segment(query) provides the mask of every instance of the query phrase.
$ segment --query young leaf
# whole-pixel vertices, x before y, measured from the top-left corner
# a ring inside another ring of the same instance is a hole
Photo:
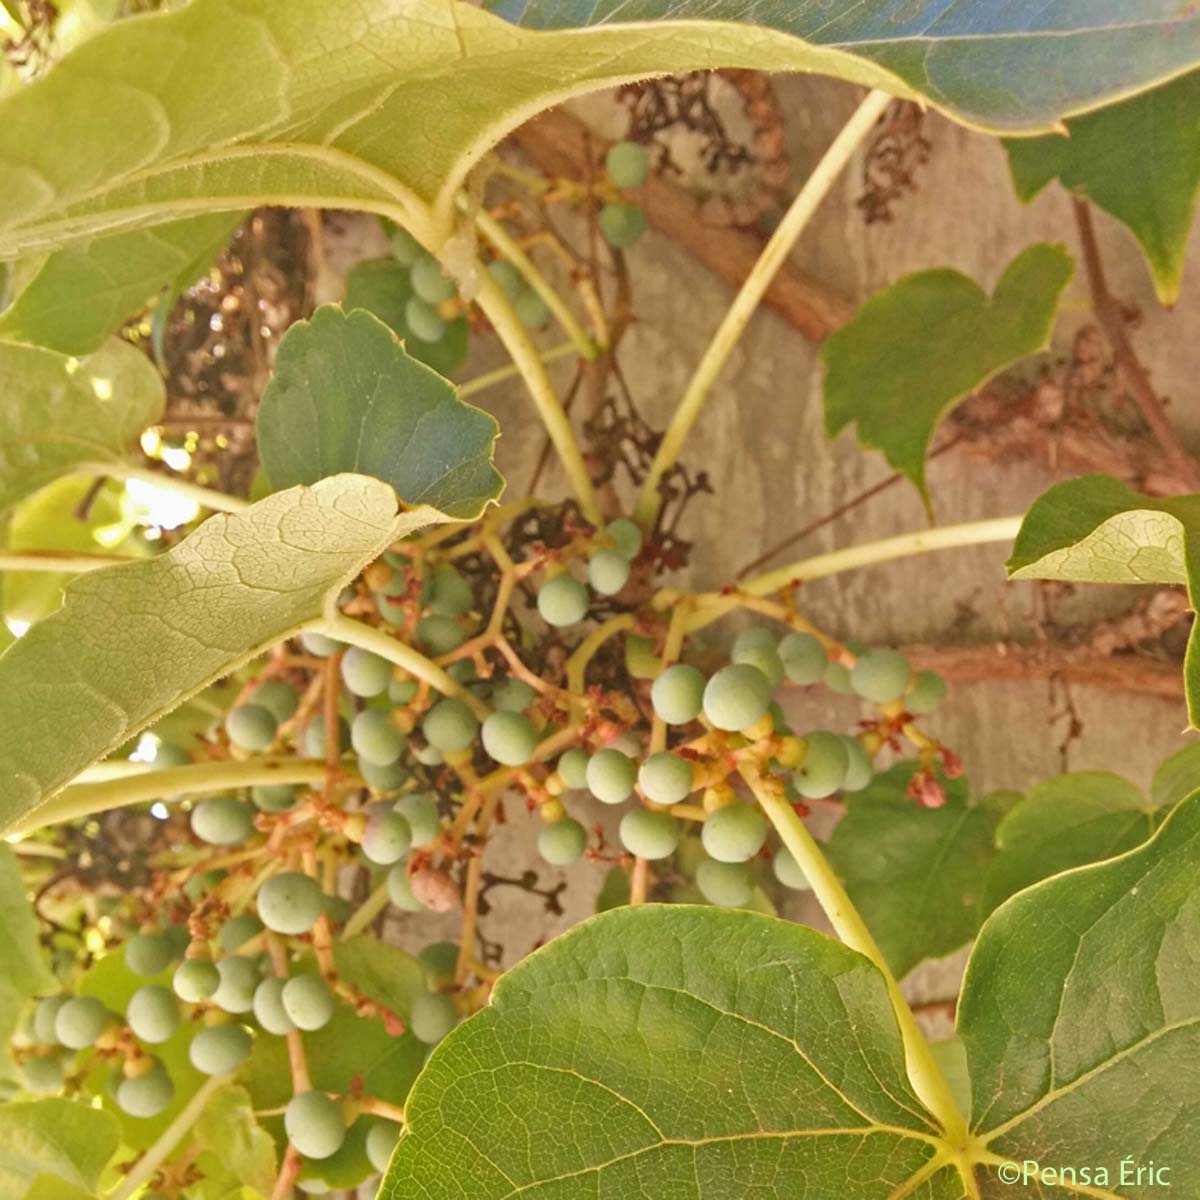
[[[1200,1173],[1200,1147],[1193,1133],[1200,1118],[1200,998],[1195,971],[1200,920],[1200,799],[1181,803],[1149,843],[1117,859],[1057,876],[1015,896],[984,923],[967,969],[957,1027],[966,1047],[973,1094],[972,1128],[992,1152],[1020,1162],[1031,1159],[1046,1165],[1106,1164],[1111,1188],[1092,1195],[1149,1195],[1141,1188],[1116,1187],[1119,1160],[1167,1165],[1174,1179],[1186,1181]]]
[[[1151,833],[1163,813],[1156,811],[1133,785],[1116,775],[1099,772],[1071,772],[1040,783],[1002,821],[996,831],[997,854],[988,871],[980,915],[985,916],[1013,894],[1062,871],[1110,858],[1141,844]]]
[[[465,364],[468,354],[469,331],[466,316],[458,316],[446,322],[443,335],[437,342],[427,342],[413,335],[409,329],[405,312],[407,303],[413,294],[409,271],[392,257],[362,261],[350,269],[346,281],[346,290],[342,305],[344,310],[364,309],[379,318],[402,340],[409,355],[428,366],[442,376],[451,377]]]
[[[208,1101],[194,1127],[194,1136],[202,1149],[216,1154],[238,1185],[251,1188],[262,1197],[271,1196],[277,1172],[276,1151],[273,1139],[257,1122],[249,1094],[243,1087],[228,1086],[215,1093]]]
[[[494,1200],[520,1193],[569,1196],[786,1196],[804,1200],[882,1200],[934,1159],[936,1132],[906,1080],[901,1042],[882,976],[867,960],[819,933],[755,914],[684,906],[623,907],[587,920],[522,961],[497,983],[489,1006],[459,1027],[436,1049],[408,1100],[406,1127],[380,1195]],[[946,1167],[921,1195],[947,1197],[954,1168]]]
[[[830,838],[826,853],[897,977],[904,976],[925,958],[943,957],[965,944],[978,929],[978,908],[983,878],[994,852],[993,835],[999,816],[990,806],[968,804],[968,786],[963,778],[946,784],[947,803],[934,811],[917,806],[905,792],[917,764],[904,762],[881,774],[864,791],[847,797],[847,811]]]
[[[273,495],[240,513],[214,515],[171,551],[150,560],[106,568],[75,579],[65,590],[63,608],[36,625],[0,657],[0,725],[8,732],[0,753],[0,832],[35,810],[87,766],[199,690],[318,616],[352,577],[403,533],[442,518],[434,509],[420,508],[397,517],[395,494],[386,484],[360,476],[342,475]]]
[[[48,1173],[85,1192],[94,1193],[103,1170],[118,1149],[119,1137],[117,1122],[108,1114],[84,1104],[58,1099],[0,1105],[0,1200],[22,1200],[36,1177]]]
[[[1151,784],[1151,804],[1153,808],[1168,810],[1200,788],[1200,743],[1193,743],[1165,760],[1156,771]]]
[[[5,432],[0,447],[0,513],[25,496],[86,463],[122,461],[139,434],[162,414],[165,398],[161,377],[146,357],[128,344],[112,342],[82,362],[50,350],[0,341],[0,426]]]
[[[346,313],[336,306],[326,306],[289,329],[279,345],[274,373],[265,391],[257,415],[258,444],[263,464],[274,488],[288,487],[344,472],[371,475],[390,484],[405,505],[429,504],[453,518],[473,518],[500,493],[504,482],[492,462],[498,427],[493,417],[459,400],[453,386],[431,369],[411,357],[385,324],[363,310]]]
[[[1184,267],[1184,255],[1200,185],[1200,72],[1192,72],[1139,96],[1067,122],[1068,136],[1053,134],[1037,138],[1008,140],[1005,144],[1016,191],[1021,200],[1028,203],[1055,177],[1070,191],[1086,197],[1126,225],[1142,247],[1162,302],[1171,304],[1178,298]]]
[[[1141,90],[1157,79],[1169,78],[1188,64],[1197,44],[1192,12],[1146,0],[1125,0],[1119,5],[1074,6],[1067,2],[998,4],[991,0],[962,0],[952,5],[919,1],[899,7],[888,0],[866,0],[841,6],[807,2],[763,4],[755,0],[573,0],[485,0],[485,8],[529,28],[558,29],[623,21],[708,20],[741,21],[787,32],[822,46],[835,47],[890,69],[937,107],[969,125],[1000,129],[1050,125],[1059,118]],[[1183,44],[1169,48],[1167,43],[1178,36]]]
[[[365,934],[335,944],[334,959],[338,974],[344,981],[370,999],[407,1020],[410,1014],[413,997],[427,990],[423,967],[413,956],[370,935]]]
[[[0,316],[0,339],[38,345],[69,355],[91,354],[168,284],[188,287],[230,239],[245,214],[220,212],[162,224],[154,228],[100,237],[50,254],[24,289]]]
[[[902,20],[889,0],[872,0],[831,21],[824,5],[779,5],[780,28],[691,19],[537,33],[518,29],[459,0],[302,0],[231,7],[226,0],[197,0],[174,11],[116,23],[79,45],[47,74],[0,103],[0,259],[59,247],[73,241],[221,209],[234,211],[262,203],[368,208],[408,226],[426,246],[439,247],[454,231],[456,194],[485,151],[534,113],[589,90],[669,72],[721,67],[823,72],[943,107],[961,121],[1006,130],[1048,131],[1061,117],[1143,89],[1200,62],[1200,15],[1164,9],[1161,0],[1132,0],[1120,12],[1088,17],[1075,5],[1006,5],[998,17],[988,0],[973,0],[933,19],[922,6]],[[642,15],[740,19],[761,10],[743,0],[689,3],[639,6]],[[96,105],[95,80],[125,99],[118,105]],[[580,10],[581,22],[597,15],[589,4]]]
[[[1007,566],[1011,578],[1124,584],[1153,583],[1186,584],[1194,608],[1197,594],[1197,573],[1200,569],[1200,496],[1157,498],[1140,495],[1110,475],[1090,474],[1059,483],[1040,496],[1025,516]],[[1184,674],[1190,728],[1200,723],[1200,657],[1193,628],[1185,659]]]
[[[5,964],[0,980],[0,1079],[11,1076],[10,1039],[17,1026],[21,1009],[32,996],[57,990],[57,982],[45,964],[39,943],[37,926],[17,858],[7,846],[0,845],[0,963]]]
[[[1038,244],[1023,250],[1007,267],[990,297],[970,278],[947,268],[911,274],[871,298],[850,323],[827,338],[820,353],[825,368],[824,395],[827,429],[832,437],[855,421],[860,445],[882,450],[889,464],[912,480],[926,500],[925,461],[936,427],[963,398],[1002,369],[1047,346],[1060,294],[1072,275],[1073,260],[1060,245]]]

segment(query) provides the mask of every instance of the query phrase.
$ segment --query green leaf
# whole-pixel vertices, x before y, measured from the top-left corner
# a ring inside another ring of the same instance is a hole
[[[56,1176],[48,1174],[39,1174],[34,1179],[22,1200],[95,1200],[95,1193],[78,1188]]]
[[[998,853],[991,865],[984,890],[981,915],[987,915],[1011,895],[1046,878],[1072,868],[1097,862],[1128,851],[1148,838],[1161,817],[1134,786],[1118,776],[1100,772],[1070,772],[1037,784],[1000,824],[995,836]]]
[[[1065,188],[1094,202],[1128,227],[1146,255],[1160,299],[1172,304],[1180,293],[1187,239],[1194,216],[1200,179],[1200,73],[1193,72],[1141,95],[1067,122],[1068,136],[1057,135],[1005,141],[1017,195],[1028,203],[1055,177]]]
[[[127,319],[146,306],[161,289],[172,284],[180,288],[189,286],[228,242],[244,215],[221,212],[158,225],[154,228],[93,239],[50,254],[10,306],[0,314],[0,339],[39,345],[65,354],[80,355],[95,352]]]
[[[879,64],[894,72],[936,106],[971,125],[1014,127],[1053,122],[1059,117],[1141,89],[1146,79],[1170,77],[1186,66],[1195,46],[1194,14],[1175,5],[1133,0],[1075,6],[1067,0],[1019,0],[1001,5],[992,0],[918,0],[900,5],[884,0],[835,5],[811,0],[766,5],[756,0],[485,0],[485,7],[525,26],[547,30],[629,21],[702,19],[746,22],[783,31]],[[1167,46],[1175,36],[1183,40],[1180,46]]]
[[[1200,743],[1193,743],[1165,760],[1156,771],[1151,784],[1151,807],[1158,809],[1169,810],[1200,788]]]
[[[70,476],[58,479],[22,501],[11,511],[7,541],[10,551],[39,550],[135,556],[145,556],[145,544],[138,539],[123,536],[122,527],[129,528],[122,510],[123,484],[107,479],[94,491],[97,480],[82,476]],[[29,624],[39,621],[60,606],[62,590],[70,575],[44,571],[5,571],[2,576],[4,616]],[[84,500],[88,500],[86,516],[81,518],[77,513]],[[108,536],[105,544],[97,540],[100,530]]]
[[[324,306],[310,320],[294,323],[280,343],[273,374],[258,410],[258,443],[264,467],[275,488],[315,482],[325,476],[351,471],[385,480],[406,505],[428,504],[455,518],[473,519],[500,494],[504,481],[492,464],[497,425],[493,417],[459,400],[452,384],[410,356],[386,325],[367,311],[344,312],[336,306]]]
[[[946,784],[947,803],[932,811],[915,804],[905,792],[917,764],[904,762],[877,776],[865,790],[846,797],[846,814],[836,826],[827,847],[827,854],[897,977],[902,977],[924,959],[943,957],[965,944],[976,933],[983,877],[994,852],[993,837],[998,816],[985,805],[969,805],[967,782],[960,778]]]
[[[921,2],[901,17],[890,0],[870,0],[832,21],[826,4],[780,5],[778,29],[692,18],[750,15],[749,0],[622,6],[621,16],[676,14],[682,19],[541,32],[521,30],[458,0],[293,0],[289,4],[197,0],[174,11],[118,22],[78,46],[48,73],[0,103],[0,258],[59,248],[71,242],[222,209],[233,211],[262,203],[368,208],[408,226],[425,245],[439,248],[454,231],[456,196],[486,151],[535,112],[587,91],[662,73],[722,67],[823,72],[910,98],[923,97],[964,122],[1005,130],[1048,131],[1062,117],[1147,88],[1200,62],[1200,17],[1163,0],[1105,1],[1099,14],[1061,0],[1050,5],[1024,0],[996,8],[986,0],[930,9]],[[122,103],[97,105],[96,80]],[[584,6],[581,21],[610,15]]]
[[[882,976],[866,959],[815,931],[751,913],[684,906],[648,905],[618,909],[587,920],[522,961],[498,981],[489,1004],[437,1047],[407,1103],[407,1125],[380,1193],[387,1200],[413,1196],[491,1200],[514,1195],[703,1198],[793,1197],[797,1200],[881,1200],[933,1159],[935,1131],[907,1083],[899,1034]],[[949,1198],[950,1167],[918,1194]]]
[[[1115,1186],[1119,1159],[1166,1165],[1187,1191],[1200,1171],[1200,1145],[1193,1134],[1200,1117],[1200,990],[1196,986],[1197,949],[1200,940],[1200,802],[1193,798],[1178,807],[1150,842],[1120,858],[1055,877],[1012,898],[984,923],[968,967],[959,1012],[959,1033],[966,1045],[973,1095],[972,1127],[991,1151],[1020,1162],[1030,1158],[1044,1165],[1105,1165]],[[1148,1196],[1143,1188],[1114,1187],[1091,1195]],[[1031,1188],[1015,1195],[1060,1195]],[[1003,1186],[988,1196],[1009,1193]]]
[[[321,615],[346,583],[399,536],[442,517],[426,507],[396,517],[396,496],[386,484],[362,476],[342,475],[274,495],[240,513],[214,515],[172,550],[150,560],[105,568],[77,578],[65,589],[63,608],[33,627],[0,657],[0,724],[7,732],[0,750],[0,832],[38,808],[83,769],[201,689]]]
[[[414,997],[427,991],[424,969],[415,957],[368,934],[363,934],[345,941],[336,942],[334,949],[334,963],[339,976],[364,996],[408,1021]]]
[[[239,1184],[252,1188],[262,1196],[271,1196],[277,1172],[276,1153],[274,1139],[257,1123],[249,1093],[240,1086],[229,1086],[215,1093],[209,1100],[196,1123],[193,1133],[201,1148],[214,1154]]]
[[[335,1189],[342,1190],[354,1188],[371,1176],[377,1174],[366,1153],[366,1136],[371,1124],[367,1119],[360,1119],[352,1124],[347,1131],[345,1140],[334,1154],[324,1159],[305,1161],[299,1176],[301,1180],[318,1179]]]
[[[0,978],[0,1078],[11,1075],[10,1039],[17,1026],[22,1007],[32,996],[57,990],[57,982],[45,964],[39,942],[37,925],[17,857],[6,845],[0,844],[0,962],[4,965]]]
[[[1010,578],[1128,584],[1151,583],[1186,584],[1193,609],[1198,595],[1197,572],[1200,568],[1200,496],[1158,498],[1143,496],[1111,476],[1091,474],[1057,484],[1040,497],[1026,514],[1007,565]],[[1200,655],[1193,626],[1185,658],[1184,675],[1190,728],[1200,722]]]
[[[85,1105],[58,1099],[0,1105],[0,1200],[22,1200],[38,1175],[49,1174],[85,1192],[94,1192],[101,1173],[118,1148],[119,1136],[117,1122],[108,1114]]]
[[[602,913],[629,904],[631,891],[629,872],[619,865],[610,868],[606,873],[595,902],[595,913]]]
[[[0,342],[0,427],[4,432],[0,447],[0,512],[27,495],[86,463],[121,462],[141,432],[161,416],[166,396],[159,374],[146,357],[127,344],[114,341],[81,362],[62,354],[36,347]]]
[[[824,399],[828,432],[833,437],[855,421],[860,445],[882,450],[889,464],[912,480],[926,500],[925,461],[936,427],[963,398],[998,372],[1048,345],[1059,296],[1072,274],[1073,261],[1062,246],[1041,243],[1023,250],[1007,267],[990,297],[969,277],[949,269],[923,271],[908,276],[869,299],[852,321],[827,338],[820,353],[825,368]]]
[[[445,377],[453,376],[466,363],[469,347],[469,330],[465,315],[447,321],[442,338],[436,342],[426,342],[410,333],[405,314],[406,303],[414,295],[410,281],[410,271],[391,257],[359,262],[348,272],[342,307],[348,312],[358,308],[369,311],[391,328],[396,335],[404,341],[406,349],[411,356]]]

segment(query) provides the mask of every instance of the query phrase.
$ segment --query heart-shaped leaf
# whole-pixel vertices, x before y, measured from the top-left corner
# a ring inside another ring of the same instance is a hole
[[[0,492],[0,513],[19,499],[87,463],[108,463],[122,460],[141,432],[161,416],[166,396],[159,373],[144,355],[125,343],[113,342],[82,361],[42,348],[0,341]]]
[[[1087,198],[1125,224],[1139,242],[1149,264],[1159,296],[1166,304],[1177,300],[1183,276],[1185,250],[1200,187],[1200,73],[1192,72],[1163,86],[1067,123],[1068,137],[1057,134],[1005,142],[1015,186],[1021,201],[1029,202],[1055,177],[1068,189]]]
[[[938,1177],[922,1195],[944,1196],[954,1168],[936,1169],[937,1131],[906,1082],[901,1041],[882,976],[864,957],[813,931],[751,913],[672,905],[625,907],[591,918],[519,963],[497,983],[489,1006],[457,1029],[434,1051],[407,1104],[407,1126],[382,1188],[382,1197],[491,1200],[523,1194],[553,1196],[794,1197],[798,1200],[873,1200],[887,1196],[922,1169]]]
[[[891,70],[930,102],[967,124],[994,128],[1035,126],[1143,89],[1150,80],[1170,78],[1186,66],[1199,45],[1194,11],[1149,0],[1078,6],[1067,0],[1023,0],[999,5],[992,0],[960,0],[950,6],[940,0],[916,0],[899,6],[889,0],[864,0],[838,6],[819,0],[764,3],[759,0],[485,0],[485,7],[527,28],[557,29],[635,21],[732,20],[783,31],[821,46],[838,49]]]
[[[1200,788],[1200,743],[1192,743],[1163,762],[1156,771],[1151,784],[1151,806],[1168,810]]]
[[[1112,858],[1146,841],[1164,813],[1146,801],[1137,788],[1119,776],[1100,772],[1070,772],[1039,783],[1008,813],[996,831],[997,854],[988,871],[981,916],[991,912],[1009,896],[1062,871]]]
[[[269,1134],[258,1124],[248,1092],[242,1087],[230,1086],[221,1089],[210,1097],[194,1127],[194,1136],[202,1149],[216,1156],[238,1186],[253,1189],[260,1197],[270,1196],[275,1182],[277,1170],[275,1144]]]
[[[1021,252],[1007,267],[990,298],[974,281],[954,270],[940,269],[911,274],[871,298],[851,322],[831,335],[822,347],[826,420],[831,437],[855,421],[861,445],[882,450],[889,464],[912,480],[926,499],[925,461],[936,427],[963,398],[1002,369],[1047,346],[1060,294],[1073,273],[1072,259],[1060,245],[1037,244]]]
[[[0,1105],[0,1200],[23,1200],[36,1177],[43,1174],[55,1176],[66,1184],[88,1193],[94,1192],[101,1173],[119,1147],[118,1123],[108,1114],[80,1103],[53,1098]]]
[[[1200,568],[1200,496],[1157,498],[1141,495],[1111,476],[1092,474],[1059,483],[1040,496],[1025,516],[1008,563],[1009,576],[1020,579],[1057,579],[1077,582],[1186,584],[1194,608]],[[1200,657],[1193,628],[1185,658],[1184,673],[1190,727],[1195,727],[1200,719]]]
[[[427,247],[438,248],[454,231],[456,195],[481,156],[508,132],[540,110],[588,90],[670,72],[722,67],[822,72],[931,102],[966,122],[1004,130],[1049,130],[1059,118],[1147,88],[1200,62],[1200,16],[1154,0],[1137,0],[1095,15],[1063,0],[1048,5],[1027,0],[997,8],[986,0],[946,7],[917,2],[901,17],[890,0],[869,0],[832,19],[825,3],[775,6],[778,16],[758,25],[734,23],[764,12],[745,0],[567,6],[541,23],[561,27],[547,32],[524,31],[459,0],[260,0],[232,6],[225,0],[198,0],[172,11],[119,22],[81,44],[46,75],[0,103],[0,258],[54,249],[74,241],[222,209],[233,211],[262,203],[368,208],[407,225]],[[585,29],[560,28],[615,15],[652,20]],[[121,103],[96,104],[97,79]]]
[[[346,313],[336,306],[324,306],[310,320],[293,324],[280,343],[273,376],[264,393],[258,415],[258,443],[263,465],[274,488],[287,487],[344,472],[370,475],[390,483],[405,505],[427,504],[454,518],[472,518],[499,495],[504,481],[491,462],[498,427],[493,417],[459,400],[452,384],[408,354],[387,325],[365,310]]]
[[[65,354],[80,355],[95,352],[132,315],[147,304],[166,285],[184,288],[192,283],[230,239],[243,215],[220,212],[158,225],[154,228],[98,238],[51,253],[9,307],[0,314],[0,339],[39,345]]]
[[[394,491],[378,480],[344,474],[273,495],[240,513],[215,515],[169,552],[150,560],[106,568],[75,579],[65,590],[63,608],[36,625],[0,657],[0,724],[7,732],[0,750],[0,832],[41,805],[82,770],[202,688],[322,614],[343,586],[399,536],[443,517],[434,510],[422,507],[397,517]]]
[[[973,1095],[972,1130],[994,1155],[1048,1167],[1104,1167],[1108,1174],[1099,1191],[1043,1189],[1035,1182],[1018,1191],[988,1179],[984,1195],[1149,1196],[1145,1187],[1120,1186],[1120,1160],[1166,1166],[1187,1191],[1200,1172],[1200,1145],[1193,1134],[1200,1119],[1200,991],[1196,986],[1196,962],[1200,933],[1200,800],[1193,798],[1178,807],[1148,844],[1115,860],[1063,874],[1024,891],[997,910],[983,926],[969,964],[959,1009],[958,1031],[966,1047]]]
[[[983,878],[994,853],[993,834],[1002,813],[987,803],[969,804],[967,781],[960,778],[946,784],[946,805],[932,810],[917,805],[907,796],[907,785],[917,765],[906,762],[881,774],[863,791],[846,797],[846,814],[836,826],[827,848],[828,856],[879,945],[893,973],[901,977],[926,958],[943,957],[965,944],[978,929],[978,908]]]

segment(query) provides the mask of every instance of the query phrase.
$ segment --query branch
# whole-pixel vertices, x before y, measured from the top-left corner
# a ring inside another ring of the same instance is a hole
[[[1131,394],[1144,419],[1170,461],[1192,492],[1200,491],[1200,470],[1167,417],[1164,408],[1130,342],[1121,305],[1108,289],[1089,205],[1084,199],[1073,198],[1073,208],[1079,232],[1082,251],[1096,315],[1112,348],[1115,360],[1127,379]]]

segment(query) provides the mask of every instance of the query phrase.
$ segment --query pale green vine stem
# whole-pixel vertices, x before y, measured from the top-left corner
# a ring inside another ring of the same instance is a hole
[[[341,934],[341,941],[348,941],[369,927],[378,915],[388,906],[390,899],[388,886],[386,882],[379,885],[348,918]]]
[[[520,374],[519,368],[511,364],[480,375],[458,386],[458,394],[461,399],[465,399],[480,392],[504,382]],[[544,365],[577,353],[577,348],[573,342],[564,342],[540,354],[539,358]]]
[[[250,501],[203,487],[165,473],[127,463],[115,462],[83,463],[72,468],[72,473],[93,476],[109,477],[124,480],[138,480],[188,499],[200,506],[212,510],[230,513],[241,512],[250,506]]]
[[[951,1147],[965,1147],[968,1137],[967,1123],[879,947],[813,837],[782,794],[766,784],[752,764],[742,764],[739,771],[805,875],[819,904],[843,942],[869,959],[883,975],[902,1036],[908,1075],[916,1095],[941,1124]]]
[[[540,297],[581,356],[588,361],[594,361],[601,352],[588,335],[559,292],[546,278],[531,259],[500,223],[481,210],[475,217],[476,225],[485,238],[509,261],[518,269],[531,289]]]
[[[763,250],[704,353],[673,416],[641,490],[635,510],[635,518],[647,529],[653,524],[661,504],[659,485],[665,473],[676,462],[683,444],[734,347],[775,276],[835,180],[860,143],[893,99],[889,94],[875,89],[864,99],[818,163]]]
[[[324,761],[277,757],[245,760],[197,763],[157,770],[152,767],[93,782],[73,784],[16,822],[8,832],[8,836],[23,836],[47,825],[68,821],[114,808],[158,800],[166,796],[212,793],[260,784],[322,784],[326,775]],[[359,777],[347,771],[347,779],[353,783]]]
[[[476,299],[511,356],[523,379],[565,471],[585,518],[597,526],[602,523],[599,505],[586,464],[565,412],[538,352],[504,292],[488,272],[483,270]]]
[[[1016,515],[953,525],[929,528],[874,541],[812,557],[752,578],[740,585],[739,591],[755,596],[768,596],[792,584],[823,577],[882,562],[944,549],[1015,540],[1024,516]]]
[[[401,667],[442,694],[462,700],[481,720],[490,715],[491,709],[471,692],[458,683],[441,667],[408,645],[366,624],[344,616],[324,617],[308,623],[306,628],[320,632],[331,638],[372,652]]]
[[[119,1184],[108,1193],[106,1200],[128,1200],[150,1181],[197,1121],[211,1097],[223,1087],[229,1086],[234,1077],[231,1073],[211,1077],[204,1082],[184,1107]]]

